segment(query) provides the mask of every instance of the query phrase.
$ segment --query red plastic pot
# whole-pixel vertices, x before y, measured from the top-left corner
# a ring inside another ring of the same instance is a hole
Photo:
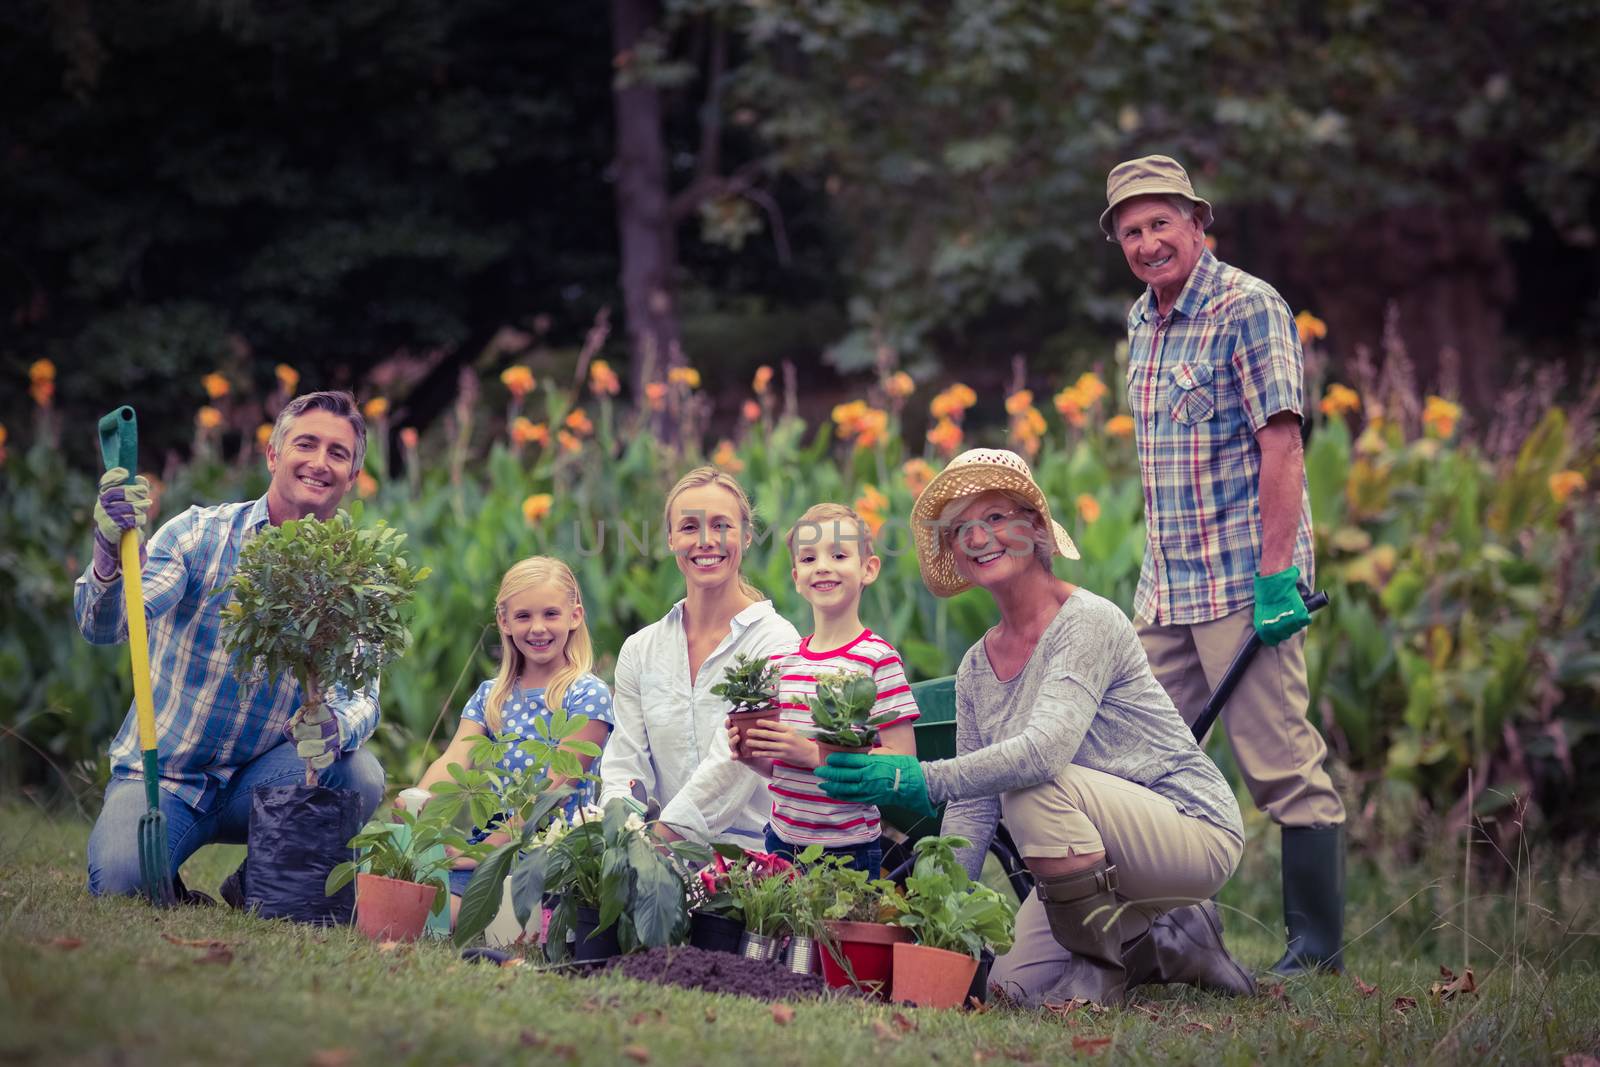
[[[426,925],[438,889],[437,885],[426,885],[359,872],[356,877],[356,907],[355,924],[363,934],[376,941],[410,941],[420,937]]]
[[[966,954],[909,943],[898,943],[892,946],[893,962],[891,997],[893,1001],[934,1008],[955,1008],[964,1004],[978,967],[978,960]]]
[[[826,984],[835,988],[856,985],[864,990],[882,995],[890,989],[894,960],[894,946],[898,943],[909,943],[912,935],[904,928],[885,924],[836,921],[825,923],[826,939],[821,948],[822,971]]]

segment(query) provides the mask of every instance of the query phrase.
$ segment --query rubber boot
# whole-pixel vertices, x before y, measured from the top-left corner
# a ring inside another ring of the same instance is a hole
[[[1072,955],[1065,975],[1041,998],[1044,1003],[1064,1003],[1075,998],[1107,1006],[1121,1005],[1125,996],[1126,972],[1123,964],[1119,912],[1123,902],[1116,895],[1116,868],[1102,860],[1089,868],[1069,875],[1038,878],[1036,891],[1043,904],[1053,938]]]
[[[1157,918],[1146,933],[1124,948],[1128,989],[1144,984],[1187,984],[1222,995],[1252,995],[1257,991],[1253,976],[1229,954],[1223,942],[1221,920],[1215,904],[1208,900],[1168,911]]]
[[[1285,977],[1317,970],[1342,973],[1342,943],[1345,876],[1345,852],[1342,826],[1285,827],[1282,832],[1282,872],[1287,951],[1270,971]]]

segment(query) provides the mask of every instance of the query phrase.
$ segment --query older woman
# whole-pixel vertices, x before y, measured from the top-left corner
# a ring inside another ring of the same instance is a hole
[[[924,583],[939,597],[977,586],[993,596],[1001,621],[965,654],[956,678],[958,757],[924,763],[900,756],[834,756],[816,773],[834,798],[922,808],[949,801],[942,829],[974,842],[962,859],[975,877],[1002,813],[1038,888],[1018,913],[1015,948],[995,963],[993,980],[1026,1003],[1054,1003],[1080,997],[1104,1004],[1121,1003],[1129,986],[1147,982],[1186,982],[1229,993],[1253,993],[1254,981],[1225,950],[1212,895],[1229,879],[1244,850],[1241,817],[1233,793],[1214,763],[1204,754],[1152,673],[1131,622],[1115,604],[1053,575],[1052,556],[1078,559],[1077,548],[1051,512],[1024,459],[1009,451],[978,449],[961,454],[930,483],[913,508],[913,528]]]

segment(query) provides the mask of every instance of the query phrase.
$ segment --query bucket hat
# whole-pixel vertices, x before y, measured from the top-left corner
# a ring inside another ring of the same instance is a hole
[[[1100,226],[1109,241],[1115,243],[1116,239],[1112,224],[1114,209],[1126,200],[1143,195],[1179,195],[1193,202],[1197,208],[1197,215],[1203,228],[1211,228],[1214,213],[1209,202],[1195,194],[1189,178],[1183,167],[1169,156],[1150,155],[1120,163],[1109,172],[1107,180],[1107,206],[1100,217]]]

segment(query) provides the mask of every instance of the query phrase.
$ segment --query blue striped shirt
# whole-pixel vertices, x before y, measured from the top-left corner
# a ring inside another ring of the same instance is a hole
[[[1259,494],[1261,454],[1255,435],[1273,415],[1286,410],[1303,415],[1303,366],[1298,332],[1286,303],[1270,285],[1218,260],[1205,250],[1168,315],[1160,318],[1155,294],[1149,290],[1133,304],[1128,318],[1129,342],[1128,394],[1145,497],[1147,544],[1134,602],[1135,617],[1159,624],[1186,625],[1217,619],[1254,603],[1253,581],[1261,553]],[[1303,487],[1292,560],[1308,589],[1314,580],[1310,497]]]
[[[149,639],[153,697],[163,789],[193,807],[206,811],[237,770],[287,739],[283,728],[300,703],[299,684],[291,675],[271,680],[260,674],[242,684],[233,676],[233,658],[223,646],[220,625],[226,596],[212,596],[235,572],[241,547],[270,519],[265,496],[255,501],[191,508],[161,527],[149,541],[142,575]],[[94,645],[115,645],[128,639],[121,576],[103,585],[93,576],[93,562],[75,584],[74,611],[81,634]],[[373,734],[379,719],[377,682],[356,695],[336,686],[327,702],[339,723],[343,751],[353,751]],[[136,717],[131,706],[110,750],[113,776],[142,780]]]

